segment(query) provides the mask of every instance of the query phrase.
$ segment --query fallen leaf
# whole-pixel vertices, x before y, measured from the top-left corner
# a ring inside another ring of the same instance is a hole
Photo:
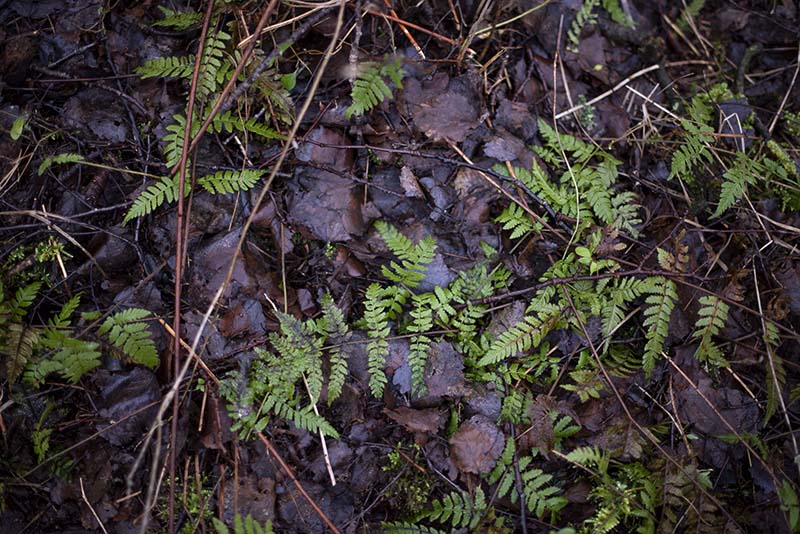
[[[463,473],[483,474],[491,471],[502,452],[505,440],[503,433],[489,420],[477,414],[461,425],[449,441],[452,458],[457,468]]]
[[[394,410],[385,409],[384,413],[396,422],[400,424],[410,432],[418,433],[436,433],[442,425],[444,421],[443,413],[439,410],[435,409],[416,409],[408,407],[399,407]]]

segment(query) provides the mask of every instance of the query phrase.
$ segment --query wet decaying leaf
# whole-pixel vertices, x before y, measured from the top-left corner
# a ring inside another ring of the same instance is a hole
[[[405,99],[411,110],[415,125],[427,136],[435,140],[448,141],[460,143],[464,141],[471,130],[477,126],[480,110],[476,107],[477,101],[473,80],[466,76],[451,79],[444,73],[436,75],[430,82],[421,83],[414,79],[408,81],[404,94]]]
[[[128,445],[141,438],[148,428],[154,414],[158,407],[154,403],[161,397],[156,378],[151,372],[141,368],[135,368],[129,371],[123,371],[112,373],[104,373],[98,376],[98,385],[100,389],[100,397],[97,401],[99,413],[105,419],[98,427],[103,430],[102,437],[114,445]]]
[[[481,416],[474,416],[462,424],[449,440],[452,459],[458,469],[464,473],[482,474],[487,473],[493,468],[503,449],[504,443],[503,433],[489,420]]]
[[[436,433],[444,421],[443,413],[439,410],[435,409],[424,409],[420,410],[406,407],[399,407],[394,410],[386,410],[386,414],[392,419],[403,426],[410,432],[414,433],[418,432],[425,433]]]

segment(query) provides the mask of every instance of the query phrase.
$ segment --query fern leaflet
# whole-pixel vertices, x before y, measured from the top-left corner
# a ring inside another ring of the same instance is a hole
[[[350,336],[349,329],[342,312],[334,303],[330,294],[325,294],[321,302],[323,317],[317,322],[317,328],[324,333],[327,339],[335,342],[328,351],[330,370],[328,381],[328,391],[327,395],[329,404],[340,396],[348,371],[348,363],[347,356],[341,349],[341,343],[347,340]]]
[[[37,173],[40,176],[54,164],[75,163],[85,162],[85,159],[82,155],[74,153],[63,153],[58,155],[45,158],[38,168]]]
[[[385,359],[388,354],[388,338],[390,331],[385,305],[384,292],[378,283],[373,283],[367,289],[364,303],[365,309],[364,318],[370,341],[367,345],[369,378],[369,385],[372,395],[381,399],[387,380],[384,370]]]
[[[253,188],[260,178],[264,175],[266,171],[251,169],[246,169],[239,171],[221,171],[198,178],[197,183],[208,191],[217,194],[232,193],[242,191],[246,191]]]
[[[403,89],[402,80],[404,73],[401,66],[402,61],[399,57],[394,60],[387,62],[380,66],[374,65],[369,66],[358,73],[351,92],[353,102],[345,111],[345,118],[349,120],[353,116],[359,116],[370,110],[386,99],[392,99],[392,91],[386,83],[388,77],[397,88]]]
[[[415,244],[391,225],[382,221],[377,221],[374,226],[391,251],[401,260],[400,264],[394,261],[390,262],[389,266],[382,266],[382,272],[389,280],[411,288],[417,287],[423,279],[428,264],[432,262],[435,256],[436,242],[432,237],[428,236]]]
[[[693,338],[699,338],[700,342],[695,352],[695,356],[700,362],[710,364],[719,367],[727,367],[728,363],[721,351],[712,338],[717,335],[724,326],[728,316],[729,305],[715,296],[708,295],[698,299],[702,306],[698,313],[699,318],[696,324],[699,329],[693,333]]]
[[[661,356],[668,330],[669,323],[672,311],[678,298],[676,287],[674,282],[663,277],[650,277],[648,281],[647,296],[645,300],[646,307],[643,312],[645,319],[643,325],[646,329],[646,343],[643,356],[643,367],[648,378],[655,367],[655,363]]]
[[[425,518],[450,525],[454,528],[476,528],[487,508],[484,492],[479,485],[476,489],[474,498],[465,493],[455,491],[448,494],[441,500],[433,500],[431,509],[420,514],[420,519]]]
[[[98,330],[99,334],[106,335],[111,343],[130,361],[154,368],[159,364],[158,352],[151,337],[146,323],[141,320],[151,317],[151,312],[138,308],[130,308],[114,314],[107,318]]]

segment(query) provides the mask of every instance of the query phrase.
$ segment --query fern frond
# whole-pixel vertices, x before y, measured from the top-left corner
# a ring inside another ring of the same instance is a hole
[[[9,310],[10,322],[20,322],[26,314],[28,309],[37,296],[42,284],[41,282],[34,282],[18,289],[10,303]]]
[[[694,333],[692,337],[696,339],[700,338],[700,342],[695,352],[695,357],[703,363],[721,367],[727,367],[728,363],[718,346],[714,343],[713,339],[724,326],[728,316],[729,305],[715,296],[709,295],[699,298],[701,307],[698,313],[698,320],[696,324],[698,328]]]
[[[590,398],[599,399],[601,393],[605,388],[605,382],[600,375],[598,369],[577,369],[569,372],[570,377],[574,382],[574,384],[562,384],[563,389],[577,393],[581,403],[586,403]]]
[[[655,367],[655,363],[661,356],[668,330],[671,314],[678,298],[676,286],[674,282],[663,277],[650,277],[648,281],[648,291],[649,295],[645,300],[645,308],[643,313],[645,318],[643,325],[646,329],[646,343],[643,356],[643,367],[648,378]]]
[[[209,34],[204,45],[203,56],[201,64],[201,72],[198,81],[198,97],[202,98],[215,93],[217,89],[225,80],[220,78],[219,73],[224,68],[224,64],[230,64],[230,62],[224,59],[225,49],[232,36],[225,32],[220,30],[213,34]]]
[[[568,503],[567,499],[559,495],[561,489],[556,486],[549,485],[553,479],[553,475],[546,473],[539,469],[529,469],[522,473],[523,490],[525,495],[525,500],[528,510],[537,515],[537,517],[542,518],[546,512],[557,512],[563,508]]]
[[[27,327],[18,323],[13,323],[6,326],[5,338],[4,343],[0,343],[0,353],[7,357],[6,368],[9,383],[13,384],[32,358],[33,352],[39,341],[39,333],[36,329]]]
[[[479,366],[491,365],[512,357],[520,352],[524,352],[539,345],[547,334],[559,326],[563,321],[563,311],[560,306],[549,302],[553,293],[549,288],[538,293],[528,307],[527,314],[522,320],[510,329],[500,334],[497,339],[490,347],[487,352],[478,362]]]
[[[252,189],[258,181],[267,171],[254,169],[245,169],[240,171],[219,171],[202,177],[197,180],[197,183],[208,191],[217,194],[232,193]]]
[[[364,319],[370,341],[367,345],[369,378],[369,384],[372,395],[381,399],[387,380],[384,370],[385,359],[388,354],[388,343],[387,339],[390,333],[387,314],[384,306],[383,291],[379,284],[373,283],[367,288],[364,304],[365,308]]]
[[[431,527],[430,527],[408,522],[385,522],[381,524],[381,532],[384,534],[446,534],[448,532]]]
[[[138,67],[134,69],[134,73],[139,75],[143,79],[158,77],[159,78],[171,78],[190,79],[194,70],[195,60],[195,55],[159,57],[148,60]]]
[[[407,329],[410,333],[418,334],[411,338],[408,359],[411,372],[412,391],[420,395],[424,395],[426,390],[424,379],[428,353],[432,340],[424,334],[433,328],[433,312],[430,305],[431,298],[426,294],[424,295],[413,295],[412,300],[412,309],[410,313],[412,320]]]
[[[509,238],[515,240],[520,238],[533,231],[541,231],[541,224],[534,225],[531,221],[530,217],[519,205],[512,203],[506,208],[495,218],[495,222],[501,223],[503,230],[507,230],[511,232]]]
[[[317,433],[321,432],[325,435],[334,438],[339,438],[339,434],[331,424],[326,419],[321,416],[316,414],[311,406],[301,409],[296,409],[289,405],[282,396],[274,394],[268,394],[263,402],[262,407],[264,412],[272,412],[282,419],[293,423],[297,428],[305,430],[312,433]]]
[[[637,238],[640,233],[638,227],[642,222],[640,211],[640,206],[635,202],[636,198],[636,194],[629,191],[626,191],[615,194],[611,199],[614,219],[613,223],[615,227],[619,228],[627,232],[632,237]]]
[[[602,7],[608,14],[613,21],[624,26],[631,27],[635,27],[635,23],[625,12],[622,8],[619,0],[602,0]]]
[[[106,335],[113,346],[120,350],[125,357],[133,362],[155,368],[159,362],[158,353],[146,323],[141,321],[151,316],[151,312],[138,308],[130,308],[109,316],[98,329],[99,335]]]
[[[723,175],[724,180],[721,186],[719,202],[716,209],[712,215],[712,219],[718,217],[726,211],[745,196],[748,186],[756,183],[756,174],[757,170],[761,170],[754,160],[742,152],[737,152],[733,166],[726,171]]]
[[[589,160],[594,156],[597,149],[594,145],[586,143],[571,135],[556,131],[548,122],[540,117],[537,122],[540,135],[545,142],[545,146],[548,150],[546,154],[547,159],[554,160],[559,164],[563,158],[561,154],[562,150],[573,157],[570,160],[574,160],[574,164],[581,165]]]
[[[340,396],[348,371],[348,363],[347,354],[342,351],[340,343],[346,341],[350,335],[349,328],[345,320],[343,312],[336,306],[330,294],[326,293],[321,302],[323,316],[324,330],[328,339],[336,342],[328,351],[330,366],[330,372],[328,380],[328,391],[327,395],[329,404]]]
[[[152,23],[151,26],[158,27],[169,27],[179,31],[187,29],[201,22],[202,20],[202,14],[198,12],[192,11],[181,12],[172,10],[162,6],[157,6],[165,17]]]
[[[392,91],[386,83],[388,77],[397,88],[403,89],[402,80],[404,76],[401,60],[398,56],[395,60],[385,63],[381,66],[373,65],[359,72],[351,90],[352,103],[345,111],[345,118],[349,120],[353,116],[359,116],[370,110],[386,99],[392,99]]]
[[[173,178],[161,177],[160,180],[150,185],[143,191],[139,195],[130,207],[123,220],[123,224],[126,224],[135,218],[142,217],[152,212],[165,203],[170,203],[177,200],[179,184],[177,175]],[[184,196],[188,196],[190,189],[190,184],[187,180]]]
[[[580,41],[580,36],[585,25],[592,25],[596,23],[597,15],[592,12],[599,3],[599,0],[584,0],[567,32],[567,36],[569,43],[566,48],[574,53],[578,53],[578,48]]]
[[[475,528],[480,521],[486,510],[485,496],[479,485],[476,489],[475,499],[465,493],[453,491],[440,500],[432,500],[431,509],[420,514],[420,519],[425,518],[445,524],[449,524],[452,528]]]
[[[74,153],[63,153],[58,155],[45,158],[38,168],[37,173],[40,176],[53,165],[57,164],[72,163],[77,163],[84,162],[85,159],[82,155]]]
[[[696,124],[683,118],[680,123],[686,134],[683,138],[685,143],[672,155],[670,178],[679,177],[688,183],[695,183],[695,178],[692,173],[704,160],[709,163],[713,161],[713,156],[707,145],[714,141],[713,128],[704,124]]]
[[[70,325],[70,318],[80,303],[80,295],[75,295],[63,305],[60,311],[52,318],[48,322],[48,326],[55,328],[64,328]]]
[[[435,258],[436,243],[433,237],[428,236],[416,244],[402,234],[393,226],[383,221],[379,221],[374,224],[377,231],[394,255],[401,260],[400,264],[394,261],[390,262],[389,266],[382,266],[382,272],[390,281],[412,288],[417,287],[423,279],[428,266]]]
[[[770,321],[764,321],[765,329],[762,334],[765,344],[769,345],[769,358],[766,362],[766,380],[767,398],[764,421],[768,421],[776,412],[779,405],[780,398],[783,389],[786,383],[787,373],[783,360],[777,353],[777,349],[780,344],[780,337],[778,329],[774,323]]]
[[[605,475],[608,471],[610,460],[609,455],[597,447],[587,446],[583,446],[575,449],[567,454],[567,460],[585,467],[596,469],[601,476]]]
[[[645,284],[640,280],[633,278],[623,278],[615,281],[614,284],[605,291],[598,291],[602,297],[600,301],[601,306],[600,311],[603,339],[602,352],[605,353],[608,349],[612,335],[624,320],[628,304],[639,296],[643,292]]]

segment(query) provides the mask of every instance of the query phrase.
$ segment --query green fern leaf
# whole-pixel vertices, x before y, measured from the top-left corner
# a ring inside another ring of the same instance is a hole
[[[408,327],[408,331],[417,334],[411,338],[408,359],[411,372],[412,391],[420,395],[424,395],[426,391],[424,379],[428,353],[432,340],[427,336],[422,334],[432,329],[433,323],[433,316],[427,295],[413,295],[412,300],[413,307],[410,313],[412,321]]]
[[[330,294],[325,294],[321,302],[323,313],[324,332],[329,340],[333,340],[336,344],[329,348],[328,353],[330,364],[330,372],[328,380],[328,404],[340,396],[346,378],[348,374],[348,362],[347,355],[341,348],[341,343],[345,342],[350,336],[349,328],[345,320],[343,312],[335,305]]]
[[[32,358],[33,352],[39,341],[39,334],[36,329],[30,328],[18,323],[13,323],[6,326],[5,338],[4,343],[0,343],[0,354],[2,354],[7,358],[6,365],[6,370],[9,383],[13,384]]]
[[[351,92],[352,103],[345,111],[345,118],[349,120],[352,116],[359,116],[370,110],[386,99],[392,99],[392,91],[386,83],[386,78],[390,79],[396,87],[402,89],[402,80],[404,76],[401,59],[399,57],[394,60],[386,63],[381,66],[373,65],[369,66],[358,73]]]
[[[391,225],[383,221],[379,221],[374,224],[377,231],[394,255],[401,260],[400,264],[391,260],[389,266],[382,266],[382,272],[389,280],[411,288],[417,287],[423,279],[428,266],[435,258],[436,242],[432,237],[428,236],[415,244]]]
[[[538,346],[547,334],[559,326],[563,321],[562,308],[549,302],[553,294],[552,288],[548,288],[537,294],[528,307],[526,316],[512,328],[500,334],[497,339],[490,347],[487,352],[478,362],[478,366],[487,366],[512,357],[519,353],[527,351]]]
[[[253,188],[260,178],[264,175],[266,171],[253,169],[246,169],[239,171],[219,171],[215,173],[201,177],[197,181],[198,184],[213,194],[217,194],[232,193],[242,191],[246,191]]]
[[[390,329],[385,306],[384,293],[379,284],[373,283],[367,289],[364,303],[365,309],[364,318],[370,340],[366,348],[368,355],[369,384],[372,395],[381,399],[387,380],[384,370],[385,359],[388,354],[388,343],[387,339],[390,333]]]
[[[42,284],[41,282],[34,282],[18,289],[10,303],[9,312],[10,321],[15,322],[20,322],[26,314],[28,309],[37,296]]]
[[[381,531],[385,534],[446,534],[445,531],[436,529],[432,527],[429,527],[407,522],[384,522],[381,526]]]
[[[599,3],[599,0],[584,0],[567,32],[567,38],[569,42],[567,49],[574,53],[578,53],[578,48],[580,41],[580,36],[585,25],[592,25],[596,23],[597,15],[592,12]]]
[[[157,6],[164,16],[163,19],[153,22],[151,25],[155,27],[168,27],[173,28],[177,31],[182,31],[196,25],[202,21],[202,14],[198,12],[192,11],[181,12],[172,10],[162,6]]]
[[[177,174],[173,179],[163,177],[158,181],[148,186],[135,200],[123,219],[123,225],[136,218],[144,216],[152,212],[165,203],[169,203],[174,202],[177,198],[179,185],[178,180]],[[190,184],[187,180],[184,196],[188,196],[190,189]]]
[[[188,55],[180,57],[171,56],[154,58],[146,61],[141,65],[134,69],[134,73],[144,79],[156,77],[161,78],[171,78],[190,79],[193,73],[195,64],[195,55]]]
[[[702,307],[698,312],[697,330],[693,333],[693,338],[699,338],[700,342],[695,352],[695,356],[699,361],[719,367],[727,367],[728,363],[720,349],[714,342],[712,338],[717,335],[724,326],[728,316],[729,305],[715,296],[708,295],[700,298],[699,301]]]
[[[534,225],[529,216],[519,205],[512,203],[497,216],[495,221],[502,224],[503,230],[511,231],[509,238],[513,240],[519,239],[533,231],[541,231],[541,224]]]
[[[648,291],[649,295],[645,300],[646,307],[643,312],[645,319],[643,325],[646,329],[646,343],[643,356],[643,367],[648,378],[655,367],[655,362],[660,359],[666,337],[668,333],[668,328],[672,311],[678,298],[676,287],[674,282],[663,277],[650,277],[648,281]]]
[[[476,495],[474,499],[465,493],[453,491],[440,500],[433,500],[431,509],[420,514],[420,519],[425,518],[441,523],[450,525],[454,528],[475,528],[486,510],[485,496],[479,485],[476,489]]]
[[[85,159],[82,155],[73,153],[64,153],[58,155],[45,158],[38,168],[37,174],[40,176],[54,164],[75,163],[85,162]]]
[[[733,166],[723,174],[724,180],[721,187],[719,203],[711,218],[715,218],[720,216],[737,202],[745,196],[748,186],[755,184],[757,174],[761,173],[764,169],[743,152],[738,152]]]
[[[129,308],[108,317],[98,329],[99,335],[106,335],[113,346],[120,350],[124,356],[132,362],[141,364],[154,368],[159,364],[158,354],[146,323],[141,321],[151,316],[151,311],[137,308]]]
[[[686,134],[682,139],[686,142],[672,155],[670,179],[678,176],[688,183],[694,183],[695,179],[693,174],[694,169],[701,164],[704,160],[709,163],[713,161],[713,156],[707,145],[714,141],[713,128],[702,123],[698,125],[682,118],[681,124]]]
[[[618,24],[632,28],[636,26],[634,22],[625,12],[620,5],[620,0],[602,0],[602,7],[608,14],[612,20]]]

